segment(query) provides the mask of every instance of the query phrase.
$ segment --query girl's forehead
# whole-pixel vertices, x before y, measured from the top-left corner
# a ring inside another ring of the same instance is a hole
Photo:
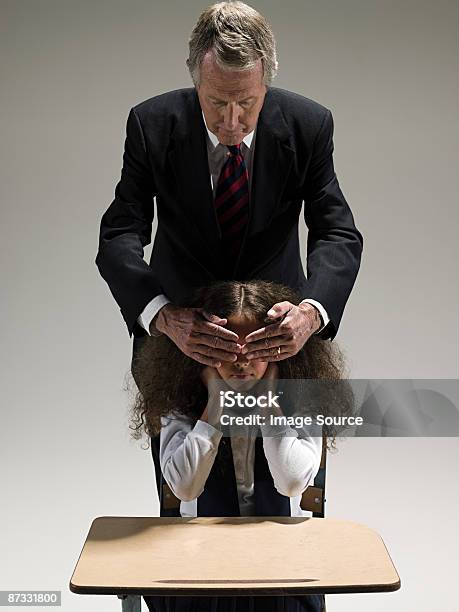
[[[256,329],[260,328],[263,324],[261,321],[253,317],[249,317],[242,315],[236,315],[228,318],[226,328],[232,331],[243,331],[248,334]]]

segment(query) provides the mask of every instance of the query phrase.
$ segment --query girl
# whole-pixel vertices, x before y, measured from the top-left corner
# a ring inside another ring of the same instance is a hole
[[[343,379],[344,361],[338,347],[313,335],[295,356],[278,362],[250,361],[240,353],[234,362],[222,362],[219,368],[204,366],[183,354],[168,337],[147,337],[139,353],[135,366],[135,378],[138,388],[133,409],[133,437],[139,438],[143,429],[150,436],[160,435],[160,461],[163,477],[180,501],[180,516],[300,516],[309,514],[300,508],[301,494],[313,481],[319,468],[322,449],[322,437],[291,430],[289,435],[274,435],[270,424],[260,425],[262,436],[245,435],[226,438],[217,427],[219,411],[212,380],[223,382],[232,389],[250,389],[261,381],[275,383],[275,379]],[[189,306],[200,307],[227,320],[226,328],[238,334],[241,345],[248,334],[262,326],[266,321],[266,313],[274,303],[286,300],[298,305],[300,299],[290,288],[265,281],[226,281],[199,290]],[[145,600],[150,610],[157,612],[250,612],[321,612],[324,599],[322,595],[302,596],[180,597],[146,596]]]

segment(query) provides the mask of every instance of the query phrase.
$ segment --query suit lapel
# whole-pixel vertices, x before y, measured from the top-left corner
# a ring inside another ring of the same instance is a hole
[[[220,232],[213,204],[213,197],[208,162],[206,132],[198,97],[194,88],[190,93],[190,97],[185,111],[177,122],[175,129],[172,134],[172,146],[169,152],[169,158],[176,178],[178,190],[181,194],[184,207],[184,213],[188,215],[190,223],[197,225],[202,237],[203,244],[207,246],[210,258],[214,259],[219,257]]]
[[[243,265],[243,257],[248,238],[254,233],[262,231],[269,223],[276,210],[290,171],[294,159],[295,151],[288,126],[284,119],[280,108],[274,98],[273,92],[269,87],[258,119],[255,140],[255,148],[252,169],[253,175],[249,211],[249,220],[235,269],[235,275]]]

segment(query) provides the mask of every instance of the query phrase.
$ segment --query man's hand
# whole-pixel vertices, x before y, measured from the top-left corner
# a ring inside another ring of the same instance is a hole
[[[310,304],[306,303],[297,306],[287,301],[277,303],[266,313],[273,322],[249,334],[246,338],[246,342],[242,347],[242,352],[250,360],[259,360],[271,362],[286,359],[296,354],[303,346],[313,333],[321,327],[321,320],[318,310]]]
[[[209,313],[200,308],[183,308],[175,306],[169,303],[162,307],[152,323],[158,331],[167,335],[183,353],[202,364],[214,367],[220,367],[222,361],[232,362],[237,360],[237,355],[241,350],[241,346],[238,342],[239,338],[237,334],[223,327],[228,320]]]

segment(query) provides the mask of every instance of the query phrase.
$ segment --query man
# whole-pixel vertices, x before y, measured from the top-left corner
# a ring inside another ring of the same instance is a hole
[[[120,307],[136,348],[147,333],[166,333],[187,355],[205,364],[215,366],[223,359],[236,361],[238,352],[253,358],[279,360],[295,354],[313,333],[333,340],[359,268],[363,242],[338,183],[333,166],[333,120],[329,110],[310,99],[269,86],[277,68],[274,36],[264,18],[245,4],[220,2],[202,13],[190,38],[190,55],[187,61],[195,88],[172,91],[139,104],[131,110],[128,120],[122,175],[115,192],[115,199],[101,219],[99,250],[95,261]],[[288,303],[276,304],[268,314],[279,322],[251,335],[244,347],[217,316],[175,306],[195,287],[223,278],[261,278],[291,285],[305,301],[298,307]],[[219,174],[225,161],[225,145],[240,145],[250,194],[245,224],[240,230],[242,244],[228,268],[222,248],[225,242],[214,206]],[[298,217],[303,199],[305,220],[308,226],[307,280],[301,267],[297,229]],[[150,243],[154,196],[157,202],[158,226],[150,266],[143,259],[143,247]],[[218,31],[215,24],[223,20],[224,25]]]
[[[277,69],[275,38],[265,18],[242,2],[222,3],[209,7],[201,15],[191,35],[187,63],[195,87],[181,89],[156,96],[133,107],[129,113],[121,179],[115,189],[115,198],[102,217],[97,265],[120,308],[134,342],[133,363],[137,349],[148,334],[166,334],[187,355],[201,363],[216,367],[222,360],[237,361],[239,357],[277,361],[296,354],[312,334],[317,333],[324,339],[334,339],[359,268],[363,241],[336,178],[333,163],[333,122],[331,112],[319,103],[289,91],[270,86]],[[303,300],[299,306],[286,301],[273,305],[267,315],[272,322],[243,339],[225,328],[226,322],[214,313],[182,307],[194,288],[224,279],[256,279],[277,281],[295,289]],[[298,221],[303,202],[308,234],[306,279],[300,259]],[[157,204],[158,226],[149,265],[143,260],[143,249],[151,240],[154,196]]]

